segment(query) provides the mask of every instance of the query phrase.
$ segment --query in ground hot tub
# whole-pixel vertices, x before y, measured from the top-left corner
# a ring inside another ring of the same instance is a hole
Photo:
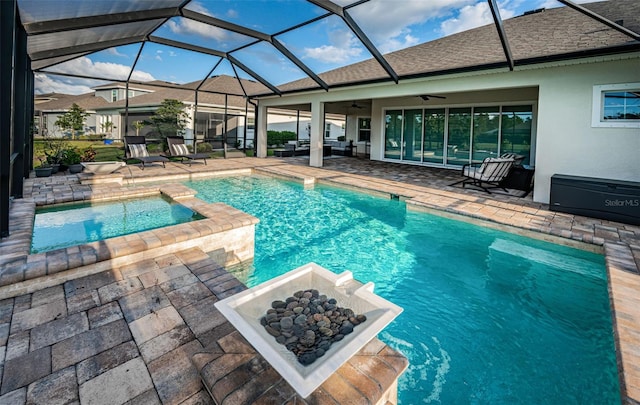
[[[170,199],[159,195],[149,197],[89,203],[75,203],[43,208],[36,210],[32,240],[31,253],[39,253],[144,231],[187,222],[204,218],[190,209]]]

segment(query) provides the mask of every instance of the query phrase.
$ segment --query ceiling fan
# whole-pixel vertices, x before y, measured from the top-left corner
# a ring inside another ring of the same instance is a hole
[[[363,106],[358,105],[355,101],[350,105],[350,109],[351,108],[361,109],[365,107]]]
[[[418,97],[422,98],[422,100],[426,101],[432,98],[445,99],[447,98],[445,96],[441,96],[428,94],[423,94],[425,95],[419,95]]]

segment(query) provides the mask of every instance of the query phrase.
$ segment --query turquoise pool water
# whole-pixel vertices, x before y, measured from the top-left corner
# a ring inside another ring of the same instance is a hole
[[[160,196],[144,198],[131,199],[99,203],[83,203],[38,209],[35,216],[31,252],[36,253],[58,249],[162,227],[187,222],[202,217],[181,205]]]
[[[253,265],[234,269],[241,280],[253,286],[311,261],[338,273],[350,269],[361,282],[375,281],[377,293],[404,308],[404,312],[380,334],[380,338],[406,355],[410,362],[409,370],[400,378],[399,399],[403,404],[609,404],[620,403],[618,380],[603,256],[435,216],[407,211],[404,203],[324,186],[305,190],[300,184],[259,177],[235,177],[186,183],[204,200],[224,202],[254,215],[261,220],[256,229],[256,253]]]

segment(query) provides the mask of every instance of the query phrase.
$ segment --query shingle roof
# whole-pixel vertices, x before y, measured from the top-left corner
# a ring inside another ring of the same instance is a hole
[[[160,105],[164,99],[176,99],[183,102],[195,103],[195,90],[201,81],[188,83],[178,88],[166,88],[151,86],[151,84],[166,85],[166,82],[155,81],[146,86],[134,84],[130,85],[131,88],[145,88],[154,92],[129,98],[129,107]],[[57,99],[37,104],[36,110],[43,111],[66,111],[75,103],[86,110],[121,109],[125,107],[125,100],[120,100],[116,102],[109,102],[100,96],[96,97],[94,92],[78,95],[56,94]],[[222,75],[209,78],[201,88],[202,91],[198,93],[198,104],[225,106],[225,94],[243,94],[242,89],[236,78],[230,76]],[[257,82],[242,79],[242,84],[247,92],[265,92],[268,88]],[[229,107],[245,108],[245,100],[243,96],[228,95],[226,101]],[[114,82],[96,87],[93,89],[115,88],[125,83]]]
[[[109,104],[104,98],[95,96],[94,92],[77,95],[65,95],[61,96],[57,99],[41,103],[35,104],[35,110],[40,111],[67,111],[74,103],[86,110],[92,111]]]
[[[627,46],[632,50],[640,50],[639,42],[569,7],[561,7],[504,20],[505,33],[516,65],[556,59],[566,59],[598,52],[605,53],[612,48]],[[491,24],[383,55],[401,78],[450,72],[465,69],[481,70],[498,65],[506,66],[506,59],[495,26]],[[389,80],[388,75],[373,58],[361,62],[326,72],[319,75],[330,86],[364,81]],[[611,0],[596,3],[584,4],[585,7],[613,21],[623,20],[624,27],[640,33],[640,0]],[[302,79],[279,86],[283,92],[317,88],[317,84],[310,79]]]
[[[198,104],[204,104],[225,106],[225,93],[230,94],[242,94],[242,89],[236,78],[230,76],[222,75],[209,78],[201,88],[203,91],[198,93]],[[155,88],[155,92],[130,98],[129,103],[129,107],[159,105],[164,99],[175,99],[184,102],[191,103],[195,103],[195,90],[200,83],[199,81],[188,83],[183,85],[181,89],[173,88]],[[242,80],[242,84],[248,93],[250,90],[263,92],[267,89],[262,84],[255,82],[246,80]],[[227,105],[242,108],[246,107],[244,97],[231,95],[227,96]],[[108,109],[112,108],[119,109],[125,107],[125,100],[120,100],[116,102],[109,103],[101,108]],[[204,91],[216,92],[217,93],[208,93]]]
[[[159,88],[158,86],[175,85],[174,83],[170,83],[158,80],[143,83],[130,83],[129,88],[132,89],[140,89],[153,91]],[[107,89],[118,88],[126,88],[126,82],[111,82],[106,84],[92,87],[93,90]]]

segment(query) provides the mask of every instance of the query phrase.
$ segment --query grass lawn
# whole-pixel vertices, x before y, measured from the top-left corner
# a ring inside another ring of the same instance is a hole
[[[67,147],[76,147],[81,153],[87,148],[91,147],[96,151],[95,161],[101,162],[108,161],[120,161],[124,156],[124,147],[123,143],[116,143],[109,145],[105,145],[103,141],[73,140],[63,140]],[[40,162],[37,157],[44,155],[45,143],[42,139],[34,139],[34,167],[40,166]],[[217,150],[210,152],[211,158],[224,158],[224,153]],[[159,154],[159,148],[154,144],[150,144],[148,149],[151,154]],[[246,156],[253,156],[253,150],[249,149]],[[273,156],[273,150],[268,150],[268,156]]]
[[[95,161],[117,161],[124,157],[124,150],[122,144],[118,143],[110,145],[106,145],[101,141],[71,140],[65,140],[67,146],[76,148],[81,152],[90,147],[92,147],[96,152]],[[34,167],[40,166],[40,162],[37,157],[44,155],[45,141],[36,139],[34,142]]]

